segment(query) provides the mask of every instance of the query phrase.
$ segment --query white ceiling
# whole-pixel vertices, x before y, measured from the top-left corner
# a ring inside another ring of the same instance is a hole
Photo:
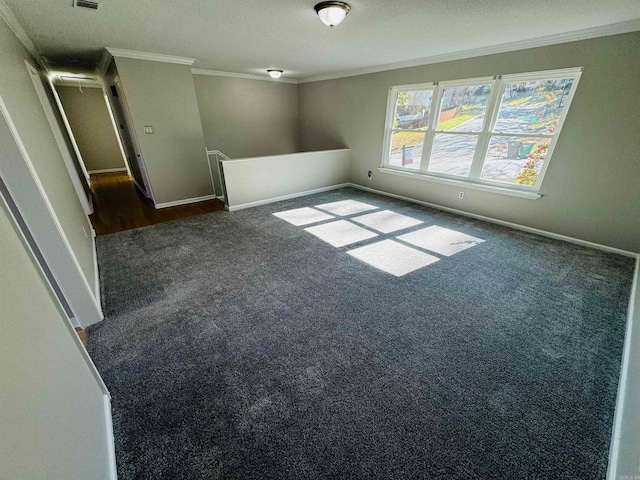
[[[288,77],[302,79],[517,42],[620,23],[634,21],[631,29],[640,29],[640,0],[372,0],[347,0],[353,8],[342,24],[332,29],[321,23],[313,8],[315,0],[99,0],[100,8],[96,11],[72,7],[73,0],[4,0],[43,55],[55,65],[93,67],[99,62],[104,46],[177,56],[197,58],[193,68],[265,75],[265,68],[282,68]]]

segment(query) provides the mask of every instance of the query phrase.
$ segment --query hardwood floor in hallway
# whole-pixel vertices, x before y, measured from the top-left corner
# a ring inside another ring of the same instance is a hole
[[[216,199],[178,206],[159,209],[155,208],[152,201],[144,196],[125,172],[117,172],[91,175],[91,182],[93,193],[94,213],[90,217],[97,235],[103,235],[198,215],[218,211],[224,211],[224,203]]]

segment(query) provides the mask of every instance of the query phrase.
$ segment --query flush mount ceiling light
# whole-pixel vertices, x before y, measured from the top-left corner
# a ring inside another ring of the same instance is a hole
[[[278,69],[268,69],[267,71],[272,78],[280,78],[283,72],[282,70]]]
[[[351,8],[349,4],[339,1],[326,1],[316,4],[314,8],[322,22],[332,28],[342,22]]]

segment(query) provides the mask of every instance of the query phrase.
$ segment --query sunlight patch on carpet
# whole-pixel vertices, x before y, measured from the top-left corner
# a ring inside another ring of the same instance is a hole
[[[340,247],[348,245],[372,238],[377,236],[377,234],[357,226],[345,220],[341,220],[325,224],[307,228],[305,230],[331,245],[335,247]]]
[[[398,239],[424,249],[446,256],[450,256],[482,243],[484,240],[449,229],[437,226],[431,226],[426,228],[405,234],[397,237]]]
[[[301,226],[332,219],[336,217],[309,207],[301,208],[274,213],[273,215],[290,223],[295,226]]]
[[[399,243],[392,240],[386,240],[375,243],[349,251],[348,254],[378,269],[391,274],[397,277],[403,276],[409,273],[439,261],[437,257],[424,253]]]
[[[377,209],[378,207],[354,200],[345,200],[341,201],[328,203],[315,206],[315,207],[329,212],[339,216],[347,216],[363,212]]]
[[[390,233],[418,225],[423,223],[422,221],[387,210],[384,210],[353,218],[351,220],[383,233]]]

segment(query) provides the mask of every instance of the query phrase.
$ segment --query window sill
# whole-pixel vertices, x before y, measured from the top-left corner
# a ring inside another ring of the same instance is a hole
[[[460,180],[431,176],[423,173],[403,171],[385,167],[380,167],[378,170],[382,173],[412,178],[424,181],[432,182],[456,186],[461,188],[477,190],[499,194],[534,200],[541,198],[541,194],[535,192],[519,190],[510,188],[476,183]]]

